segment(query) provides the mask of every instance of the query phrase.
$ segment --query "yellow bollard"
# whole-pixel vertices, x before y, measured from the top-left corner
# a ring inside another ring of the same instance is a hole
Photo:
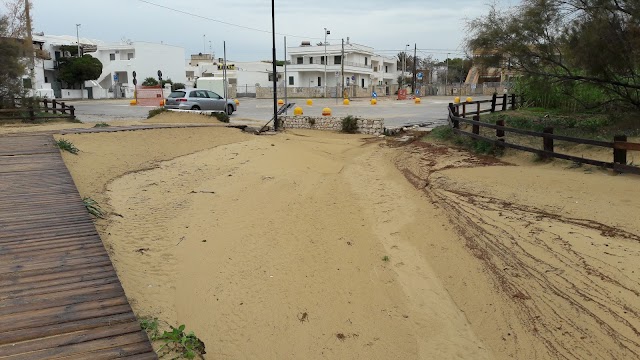
[[[326,107],[324,109],[323,107],[322,114],[324,116],[331,116],[332,112],[330,108]]]
[[[350,104],[350,100],[348,99],[344,99],[343,101],[343,105],[348,105]]]
[[[312,106],[313,105],[313,101],[312,99],[308,99],[307,101],[306,99],[306,103],[308,106]]]
[[[472,102],[472,100],[473,102],[472,97],[467,97],[466,100],[467,103]]]
[[[282,105],[284,105],[284,100],[280,99],[277,101],[277,104],[281,106]]]
[[[460,104],[460,97],[455,97],[454,99],[454,103],[458,104],[459,102]]]
[[[161,100],[160,101],[159,106],[164,106],[165,104],[165,100],[163,99]]]
[[[294,115],[296,116],[303,115],[303,110],[300,106],[294,108]]]
[[[240,103],[238,99],[234,99],[234,101],[237,107],[238,106],[239,106]]]
[[[417,97],[414,99],[414,103],[416,104],[420,104],[421,103],[421,99]]]
[[[376,105],[377,103],[377,99],[371,99],[370,104],[372,105]]]
[[[134,99],[130,101],[130,105],[135,106],[133,105],[137,105],[137,103],[136,99]]]

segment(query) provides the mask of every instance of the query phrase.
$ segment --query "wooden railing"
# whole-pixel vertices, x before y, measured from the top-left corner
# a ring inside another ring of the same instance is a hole
[[[38,120],[63,119],[67,118],[71,120],[76,120],[75,107],[67,105],[63,102],[59,102],[56,100],[43,99],[27,105],[9,109],[0,109],[0,122],[6,122],[19,120],[29,122],[34,122]],[[48,115],[52,113],[52,117]]]
[[[448,119],[453,131],[458,134],[493,143],[496,147],[511,148],[537,154],[542,158],[558,158],[573,161],[577,163],[598,166],[620,172],[640,174],[640,167],[627,165],[627,151],[640,151],[640,143],[627,142],[627,135],[615,135],[613,141],[606,141],[578,138],[554,134],[554,127],[547,127],[540,132],[508,127],[505,124],[504,120],[498,120],[493,124],[480,121],[480,114],[507,110],[509,106],[513,109],[517,109],[518,98],[522,104],[522,98],[515,95],[494,96],[491,100],[476,101],[459,104],[450,103]],[[560,153],[554,152],[554,140],[555,140],[606,148],[613,150],[613,161],[609,162],[591,159]],[[542,150],[518,144],[507,142],[507,133],[512,133],[532,137],[542,138]],[[480,134],[480,128],[487,128],[495,130],[495,137],[489,137]],[[459,127],[461,123],[471,125],[471,132],[465,131]],[[489,104],[490,108],[482,109],[481,104]]]

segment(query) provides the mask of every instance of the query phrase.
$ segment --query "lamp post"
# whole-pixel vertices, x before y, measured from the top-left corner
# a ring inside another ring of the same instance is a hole
[[[402,64],[403,68],[402,73],[402,84],[400,85],[404,85],[406,68],[406,60],[407,50],[410,45],[408,43],[406,46],[405,44],[405,49],[403,53],[403,60]]]
[[[325,34],[324,49],[324,96],[326,99],[327,95],[327,65],[328,61],[327,54],[327,37],[330,33],[330,31],[325,28],[324,29]]]
[[[80,28],[81,24],[76,24],[77,40],[77,56],[80,57],[81,55],[80,51],[79,36],[79,26]]]

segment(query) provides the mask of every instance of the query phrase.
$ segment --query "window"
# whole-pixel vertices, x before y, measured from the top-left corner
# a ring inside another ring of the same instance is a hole
[[[317,78],[318,82],[318,86],[322,86],[322,81],[321,83],[322,78],[320,77]]]
[[[341,64],[341,56],[334,56],[334,64]]]
[[[268,76],[269,81],[273,81],[273,73],[269,73]],[[277,74],[277,78],[279,81],[282,77],[282,74],[280,73]]]
[[[127,59],[129,60],[134,59],[134,53],[128,53],[127,55]]]
[[[299,64],[303,64],[303,57],[297,57],[297,62],[295,63]]]
[[[44,77],[45,83],[49,83],[48,78],[49,77],[45,77],[45,79]]]
[[[368,64],[368,59],[369,58],[365,57],[365,62],[364,63],[366,67]]]
[[[30,78],[23,78],[22,80],[23,84],[23,88],[27,89],[31,89],[32,87],[32,82]]]
[[[309,64],[313,64],[313,57],[310,57],[309,60]]]
[[[361,87],[363,87],[364,89],[365,85],[365,79],[363,79],[365,78],[361,79]]]
[[[378,72],[378,67],[377,66],[373,68],[373,70],[374,72]]]
[[[214,99],[222,99],[222,97],[216,93],[211,91],[206,91],[207,94],[209,98]]]
[[[184,91],[173,91],[175,92],[171,92],[171,95],[170,93],[169,98],[183,98],[186,94],[186,92]]]
[[[325,64],[325,57],[323,56],[321,56],[321,60],[320,64]]]
[[[386,73],[390,72],[388,70],[388,66],[385,66],[385,73]]]
[[[110,61],[115,61],[115,54],[113,53],[109,55],[110,57]]]
[[[294,85],[294,78],[293,76],[289,76],[289,85]]]

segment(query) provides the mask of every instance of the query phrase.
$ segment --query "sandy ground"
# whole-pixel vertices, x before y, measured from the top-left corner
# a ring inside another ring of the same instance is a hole
[[[141,130],[127,133],[64,135],[82,150],[79,156],[63,154],[82,195],[96,199],[108,212],[107,219],[96,222],[136,313],[140,316],[156,316],[168,324],[184,324],[206,343],[208,359],[629,359],[639,358],[640,288],[636,271],[640,271],[639,203],[629,194],[637,194],[637,178],[549,165],[513,166],[430,144],[391,147],[376,139],[313,131],[292,131],[276,136],[252,136],[227,128]]]

